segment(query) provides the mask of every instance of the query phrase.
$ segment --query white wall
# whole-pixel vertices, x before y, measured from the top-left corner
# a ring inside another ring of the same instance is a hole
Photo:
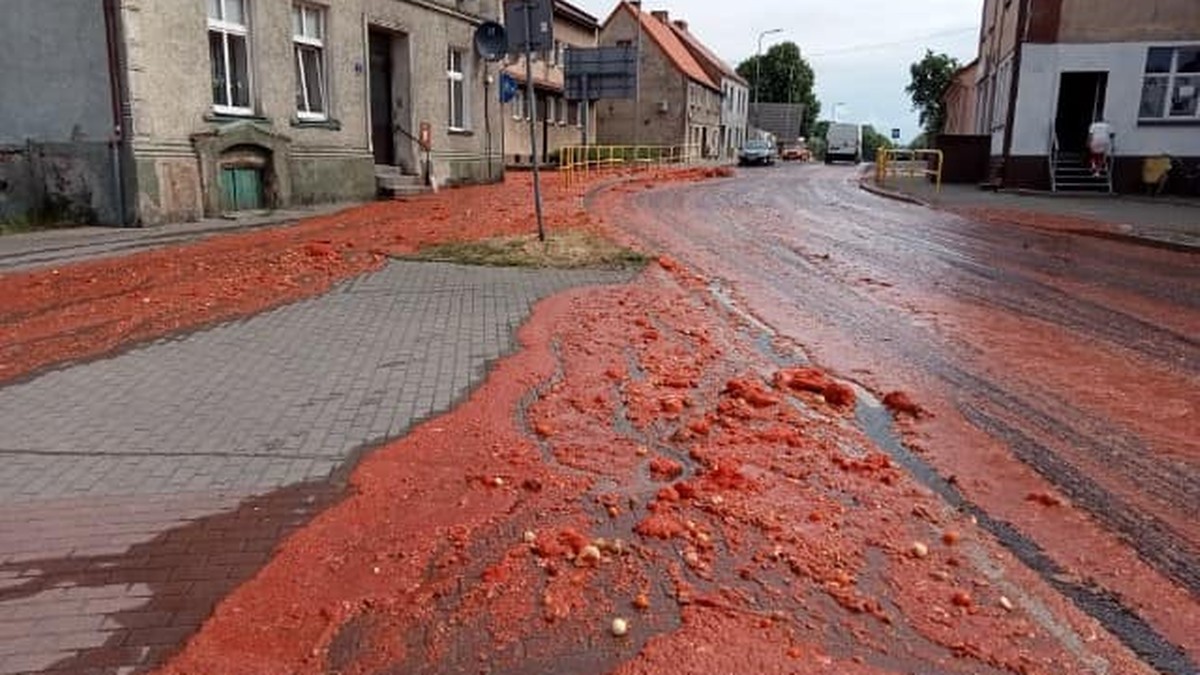
[[[1012,155],[1039,156],[1049,154],[1051,128],[1055,120],[1061,73],[1073,71],[1107,71],[1108,75],[1105,116],[1112,126],[1115,134],[1114,152],[1120,156],[1143,156],[1164,153],[1185,156],[1200,156],[1200,126],[1138,126],[1137,122],[1147,51],[1150,46],[1171,46],[1195,43],[1153,42],[1124,43],[1024,45],[1018,95]]]

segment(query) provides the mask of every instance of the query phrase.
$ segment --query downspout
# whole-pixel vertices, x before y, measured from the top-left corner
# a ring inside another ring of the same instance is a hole
[[[1019,88],[1023,48],[1029,29],[1030,5],[1033,0],[1021,0],[1018,8],[1017,33],[1013,59],[1012,72],[1005,128],[1005,137],[1003,147],[1002,185],[1008,188],[1011,172],[1011,154],[1013,139],[1017,100]]]
[[[111,102],[112,130],[108,143],[113,174],[113,196],[117,211],[117,225],[124,226],[129,224],[126,202],[126,184],[124,163],[122,157],[128,142],[128,135],[126,131],[124,108],[126,87],[123,75],[119,7],[119,0],[103,0],[103,7],[106,36],[107,58]]]

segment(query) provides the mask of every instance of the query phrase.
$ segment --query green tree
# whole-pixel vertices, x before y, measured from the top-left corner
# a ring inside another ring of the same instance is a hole
[[[945,109],[943,97],[960,65],[957,59],[941,53],[936,54],[928,50],[921,61],[914,63],[910,66],[911,82],[906,88],[915,108],[920,114],[920,121],[927,137],[932,138],[941,132],[945,119]]]
[[[864,161],[875,161],[877,150],[881,148],[888,148],[892,147],[892,142],[889,137],[879,132],[870,125],[864,125],[862,129],[863,143],[863,157]]]
[[[748,58],[738,65],[737,72],[750,83],[750,100],[755,101],[755,87],[760,102],[801,104],[805,106],[802,134],[809,139],[813,137],[813,129],[820,112],[820,104],[814,93],[815,75],[809,63],[804,59],[798,46],[791,41],[772,45],[765,54]],[[756,70],[759,79],[756,83]]]

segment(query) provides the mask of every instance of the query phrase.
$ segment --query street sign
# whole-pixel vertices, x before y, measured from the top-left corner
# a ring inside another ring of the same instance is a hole
[[[503,103],[511,102],[516,97],[519,92],[519,83],[513,76],[508,73],[502,72],[500,76],[500,87],[499,85],[500,101]]]
[[[891,128],[891,136],[892,140],[900,140],[901,136],[901,130],[898,128]]]
[[[566,50],[564,68],[565,96],[568,100],[635,99],[637,87],[637,55],[633,46],[618,46],[614,47],[580,48],[572,47]]]
[[[554,47],[553,28],[553,0],[505,0],[504,4],[507,39],[507,50],[509,54],[518,56],[525,55],[527,51],[538,52],[552,51]]]

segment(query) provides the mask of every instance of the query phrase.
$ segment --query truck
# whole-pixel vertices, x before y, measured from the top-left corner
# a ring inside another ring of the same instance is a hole
[[[850,161],[856,164],[862,160],[862,130],[860,125],[847,123],[830,123],[826,135],[825,163],[828,164],[839,160]]]

